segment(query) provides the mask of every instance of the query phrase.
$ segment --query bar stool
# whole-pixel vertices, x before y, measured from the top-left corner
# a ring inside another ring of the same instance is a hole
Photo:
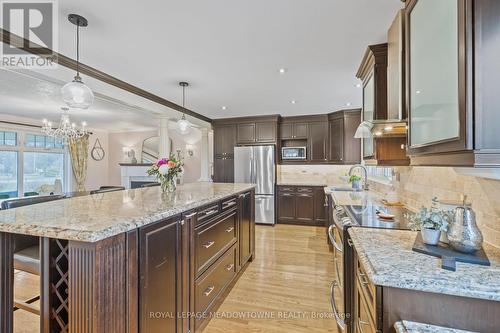
[[[13,259],[14,269],[35,275],[40,276],[40,242],[38,237],[16,234],[14,237],[14,255]],[[65,195],[53,195],[49,196],[29,197],[28,198],[12,199],[3,201],[0,206],[2,210],[9,209],[31,205],[46,202],[63,199]],[[40,299],[40,294],[24,301],[14,299],[14,311],[21,309],[40,316],[40,309],[33,306],[32,303],[33,303]]]

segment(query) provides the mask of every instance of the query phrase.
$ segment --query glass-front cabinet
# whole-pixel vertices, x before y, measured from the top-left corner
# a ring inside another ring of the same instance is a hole
[[[466,115],[465,64],[464,60],[465,40],[464,32],[460,28],[463,20],[465,1],[459,0],[415,0],[409,2],[406,12],[407,36],[407,108],[409,116],[409,132],[408,140],[410,153],[443,152],[466,149],[465,131],[467,119]]]
[[[375,94],[374,80],[373,73],[365,84],[363,88],[363,114],[362,121],[370,121],[374,120],[375,99],[374,92]],[[369,158],[374,156],[374,138],[362,138],[363,145],[363,158]]]

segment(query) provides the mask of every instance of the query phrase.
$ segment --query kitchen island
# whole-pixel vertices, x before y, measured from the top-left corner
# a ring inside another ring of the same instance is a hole
[[[16,234],[40,237],[41,287],[40,312],[41,332],[189,332],[200,331],[254,255],[254,184],[238,184],[194,183],[180,186],[175,193],[162,193],[159,187],[112,192],[43,203],[0,212],[0,332],[10,333],[13,329],[13,245]]]

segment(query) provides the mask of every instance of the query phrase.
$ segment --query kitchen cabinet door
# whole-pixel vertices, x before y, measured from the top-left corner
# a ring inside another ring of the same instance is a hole
[[[308,123],[293,123],[293,138],[296,139],[307,139],[308,135],[308,132],[309,128]]]
[[[415,3],[409,14],[409,37],[409,67],[410,77],[409,84],[410,106],[410,147],[426,145],[451,140],[458,140],[460,133],[459,86],[459,60],[458,1],[453,0],[437,1],[422,0]]]
[[[278,219],[284,221],[294,221],[296,214],[296,199],[294,193],[278,193]]]
[[[275,122],[258,122],[254,125],[256,126],[255,132],[256,130],[256,141],[260,143],[272,143],[276,142],[276,127],[277,127]]]
[[[256,140],[256,127],[255,123],[242,123],[237,125],[237,143],[241,144],[250,143],[254,143]]]
[[[248,192],[239,196],[240,218],[239,216],[240,226],[239,234],[240,258],[240,268],[249,260],[253,253],[252,246],[252,233],[253,229],[252,222],[252,215],[251,194],[252,193]]]
[[[362,113],[363,117],[363,121],[370,121],[374,120],[375,96],[375,92],[374,79],[373,74],[370,79],[365,83],[363,90],[363,111]],[[373,138],[362,138],[363,156],[365,158],[374,158],[374,142]]]
[[[232,158],[225,158],[224,161],[224,182],[227,183],[234,183],[234,159]]]
[[[292,139],[293,137],[293,124],[291,123],[281,123],[280,126],[280,139]]]
[[[314,195],[311,193],[298,193],[296,199],[296,219],[300,221],[307,222],[313,222],[314,218]]]
[[[140,228],[139,250],[140,254],[140,331],[150,333],[173,332],[188,332],[182,327],[183,323],[182,317],[176,315],[182,313],[183,304],[182,291],[183,269],[187,268],[182,259],[182,242],[188,240],[183,240],[181,220],[178,216]],[[158,318],[152,317],[150,313],[171,313],[175,316]]]
[[[320,162],[324,163],[328,160],[327,157],[328,128],[328,123],[326,122],[313,122],[308,124],[309,130],[309,161],[314,162]]]
[[[225,163],[225,159],[221,157],[222,158],[215,158],[214,161],[214,168],[213,173],[214,171],[213,180],[215,182],[225,182],[225,172],[224,167]]]
[[[327,205],[325,195],[324,188],[320,187],[316,187],[313,191],[314,195],[314,219],[317,224],[326,225],[326,215]]]
[[[329,121],[329,160],[334,163],[343,163],[344,147],[344,118],[338,118],[337,119],[333,119]]]

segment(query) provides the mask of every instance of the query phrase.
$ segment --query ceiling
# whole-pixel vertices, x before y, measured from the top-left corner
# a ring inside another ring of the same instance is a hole
[[[77,13],[86,17],[90,25],[81,32],[81,58],[82,62],[176,103],[181,104],[181,90],[177,82],[184,80],[189,82],[186,107],[212,118],[278,113],[284,115],[323,113],[343,108],[350,102],[352,107],[361,106],[361,91],[356,86],[355,73],[367,45],[386,41],[386,32],[398,9],[402,7],[401,0],[230,0],[190,1],[158,0],[141,1],[133,0],[65,0],[59,2],[59,52],[71,57],[75,55],[74,28],[66,19],[68,13]],[[278,68],[287,68],[285,75],[279,74]]]
[[[88,110],[74,109],[69,110],[71,120],[76,123],[87,122],[90,129],[112,132],[145,131],[158,129],[159,118],[164,117],[171,119],[169,127],[176,128],[174,120],[177,116],[173,110],[168,110],[164,107],[107,85],[100,86],[98,82],[89,79],[88,81],[93,83],[96,89],[94,103]],[[59,122],[61,112],[61,108],[64,104],[61,99],[60,90],[64,82],[54,78],[50,78],[34,71],[0,69],[0,115],[0,120],[13,121],[12,117],[19,117],[24,118],[22,122],[40,124],[44,118],[50,120],[55,124]],[[68,70],[60,67],[59,70],[50,72],[54,76],[57,72],[60,77]],[[191,120],[198,127],[203,123]],[[97,91],[107,90],[107,96]]]

